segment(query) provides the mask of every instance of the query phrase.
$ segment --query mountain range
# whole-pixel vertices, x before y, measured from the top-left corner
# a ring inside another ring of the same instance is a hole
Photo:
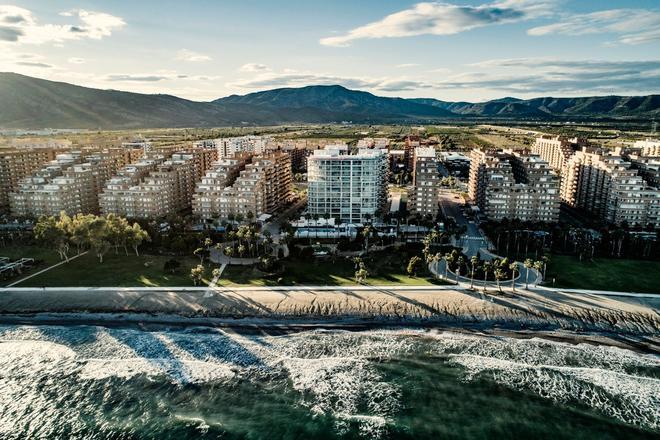
[[[207,102],[197,102],[170,95],[136,93],[88,88],[61,82],[55,82],[12,73],[0,73],[0,128],[68,128],[113,129],[183,127],[208,127],[297,123],[335,123],[349,121],[356,123],[410,123],[449,120],[496,119],[549,120],[650,119],[660,117],[660,95],[636,96],[612,96],[561,98],[544,97],[531,99],[503,98],[480,103],[450,102],[427,98],[408,99],[377,96],[367,92],[351,90],[337,85],[324,86],[316,85],[298,88],[283,88],[241,95],[234,95]]]

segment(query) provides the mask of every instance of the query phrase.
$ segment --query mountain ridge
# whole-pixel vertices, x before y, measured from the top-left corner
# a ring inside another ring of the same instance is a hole
[[[605,96],[564,98],[544,97],[525,99],[507,97],[479,103],[444,101],[432,98],[411,98],[381,97],[365,91],[352,90],[339,85],[313,85],[296,88],[281,88],[240,95],[232,95],[207,102],[194,101],[167,94],[145,94],[113,90],[103,90],[31,77],[3,71],[0,76],[0,127],[12,129],[37,128],[71,128],[110,129],[204,127],[298,123],[338,123],[348,121],[356,123],[407,123],[486,118],[538,120],[572,120],[576,118],[591,120],[614,118],[660,118],[660,95],[634,96]]]

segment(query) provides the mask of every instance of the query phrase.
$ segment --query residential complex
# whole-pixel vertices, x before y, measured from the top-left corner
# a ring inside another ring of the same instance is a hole
[[[494,220],[513,219],[532,221],[557,222],[559,214],[559,201],[560,182],[559,177],[540,156],[523,151],[472,150],[469,183],[469,196],[487,218]]]
[[[203,200],[204,196],[197,195],[198,205],[198,213],[204,217],[209,215],[221,218],[227,218],[239,216],[245,219],[250,218],[255,219],[264,214],[272,215],[284,207],[291,198],[292,185],[290,156],[281,152],[276,152],[253,158],[245,167],[231,185],[225,187],[219,195],[213,195],[219,188],[209,186],[209,193],[214,200],[206,206],[200,206],[207,203]],[[204,192],[203,188],[198,188]]]
[[[629,147],[612,150],[587,146],[587,142],[583,139],[542,136],[536,140],[533,150],[546,159],[561,176],[561,201],[571,207],[581,209],[595,216],[602,221],[620,224],[624,222],[630,225],[645,226],[649,224],[659,225],[657,204],[660,193],[658,187],[658,170],[660,166],[660,142],[652,140],[638,141]]]
[[[361,149],[355,154],[350,154],[347,145],[343,144],[327,145],[323,150],[316,150],[313,155],[308,158],[308,213],[312,216],[338,218],[343,222],[350,223],[364,223],[372,220],[382,211],[386,203],[387,195],[388,156],[386,150],[376,149]]]
[[[197,184],[192,203],[193,214],[198,217],[204,219],[209,219],[220,216],[222,212],[222,206],[221,201],[227,197],[224,193],[224,189],[234,184],[240,173],[251,160],[253,155],[246,153],[240,153],[231,158],[224,158],[213,163],[211,167],[201,181]]]
[[[121,149],[114,149],[89,154],[79,151],[74,151],[63,154],[58,154],[55,159],[28,177],[21,179],[16,188],[9,196],[12,215],[18,217],[38,217],[42,215],[56,215],[63,211],[70,215],[81,213],[99,213],[99,207],[98,195],[105,183],[124,164],[125,158],[121,153]]]
[[[46,148],[40,148],[4,149],[0,150],[0,212],[8,210],[9,206],[9,194],[17,190],[19,181],[31,175],[45,164],[55,159],[57,153],[62,151],[47,146]]]
[[[570,138],[562,136],[543,135],[536,139],[532,149],[533,154],[537,154],[559,173],[566,168],[568,162],[576,150],[588,145],[587,139],[581,138]]]
[[[207,148],[217,149],[219,158],[232,157],[238,153],[249,153],[257,155],[264,153],[269,145],[272,141],[271,137],[257,136],[243,136],[241,137],[221,138],[198,141],[192,144],[194,148]]]
[[[131,218],[160,218],[177,212],[190,207],[196,183],[205,172],[204,167],[208,160],[208,156],[213,156],[214,150],[194,149],[190,151],[174,153],[171,158],[160,163],[155,159],[144,161],[133,171],[124,168],[123,174],[110,181],[101,196],[102,214],[112,213]]]
[[[438,163],[436,159],[436,152],[434,148],[430,147],[417,147],[414,152],[413,175],[413,187],[409,201],[409,211],[423,216],[429,215],[435,218],[438,210],[440,176],[438,170]]]
[[[562,178],[561,194],[563,202],[572,207],[582,209],[596,216],[603,221],[619,224],[624,222],[632,226],[660,225],[660,192],[657,187],[650,186],[630,162],[600,149],[590,149],[586,148],[574,154],[568,164]]]

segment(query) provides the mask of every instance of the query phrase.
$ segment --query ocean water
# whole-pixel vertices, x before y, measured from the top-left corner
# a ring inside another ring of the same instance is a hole
[[[539,339],[524,339],[417,330],[347,331],[309,331],[275,335],[246,333],[209,328],[149,331],[132,328],[109,328],[89,326],[0,326],[0,439],[457,439],[528,438],[569,439],[660,438],[660,357],[612,347],[562,343]]]

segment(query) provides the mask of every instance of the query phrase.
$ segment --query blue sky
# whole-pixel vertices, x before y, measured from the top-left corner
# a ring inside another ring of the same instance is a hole
[[[428,97],[449,100],[480,101],[499,97],[570,96],[660,93],[660,1],[525,0],[421,2],[372,0],[188,1],[83,1],[24,0],[0,5],[0,69],[88,86],[151,93],[168,93],[196,100],[209,100],[235,93],[242,94],[271,88],[320,84],[339,84],[385,96]]]

